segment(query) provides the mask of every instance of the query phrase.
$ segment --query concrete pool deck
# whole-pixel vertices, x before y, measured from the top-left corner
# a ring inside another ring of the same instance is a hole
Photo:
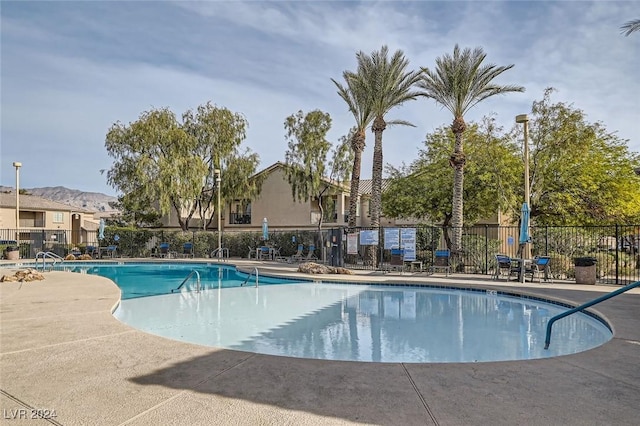
[[[138,331],[116,320],[110,312],[119,299],[119,290],[110,280],[97,276],[65,272],[46,272],[44,281],[24,283],[0,283],[0,414],[3,424],[126,425],[273,424],[307,425],[324,424],[453,425],[636,425],[640,416],[640,291],[635,289],[592,308],[611,323],[615,337],[605,345],[579,354],[541,360],[458,364],[406,364],[345,362],[287,358],[212,348],[169,340]],[[568,283],[551,284],[500,282],[475,276],[380,275],[364,273],[348,276],[312,276],[317,279],[339,279],[406,283],[414,281],[517,291],[580,304],[618,288],[610,286],[585,286]],[[296,275],[294,265],[231,260],[233,264],[246,271],[258,267],[261,273]],[[54,409],[56,418],[31,420],[32,409],[50,415]],[[0,275],[9,273],[9,269],[0,269]]]

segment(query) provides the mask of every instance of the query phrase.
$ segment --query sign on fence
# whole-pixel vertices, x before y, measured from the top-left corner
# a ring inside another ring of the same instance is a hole
[[[347,235],[347,254],[353,255],[358,254],[358,234],[356,233],[350,233],[348,234]]]
[[[400,228],[384,228],[384,249],[389,250],[393,248],[400,248],[400,237],[399,239],[400,232]]]
[[[378,244],[378,231],[377,229],[375,230],[361,230],[360,233],[360,245],[372,245],[377,246]]]
[[[400,234],[400,240],[401,246],[404,251],[403,261],[416,261],[416,228],[402,228]]]

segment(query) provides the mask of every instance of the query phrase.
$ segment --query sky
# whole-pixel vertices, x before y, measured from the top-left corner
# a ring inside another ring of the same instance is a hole
[[[284,160],[287,147],[283,122],[288,115],[320,109],[330,114],[334,123],[328,137],[334,144],[355,124],[331,79],[342,81],[343,70],[355,70],[358,50],[369,54],[387,44],[391,53],[402,49],[411,69],[434,68],[436,57],[452,53],[455,44],[469,48],[481,47],[487,55],[485,63],[515,66],[498,77],[495,83],[525,86],[526,92],[495,96],[478,104],[464,117],[468,123],[491,113],[506,131],[515,126],[515,115],[529,113],[533,102],[542,98],[545,87],[555,87],[553,102],[566,102],[585,112],[589,122],[602,122],[609,131],[628,141],[629,150],[640,153],[640,32],[624,37],[619,28],[627,21],[640,18],[640,1],[447,1],[203,1],[199,2],[171,1],[1,1],[1,106],[0,185],[15,186],[14,160],[21,162],[20,188],[63,186],[73,189],[119,195],[106,181],[106,172],[114,163],[105,148],[105,134],[115,122],[132,123],[146,110],[168,107],[178,116],[207,102],[244,114],[250,126],[243,146],[260,155],[260,169]],[[424,97],[391,110],[385,118],[410,121],[415,127],[396,126],[387,128],[383,137],[384,163],[397,166],[414,161],[427,133],[452,122],[451,113]],[[373,135],[368,131],[361,178],[371,178]]]

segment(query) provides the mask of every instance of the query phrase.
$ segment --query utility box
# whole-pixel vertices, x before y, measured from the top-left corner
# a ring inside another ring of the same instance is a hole
[[[575,272],[576,284],[585,284],[592,285],[596,284],[596,265],[597,259],[593,257],[580,257],[574,259]]]

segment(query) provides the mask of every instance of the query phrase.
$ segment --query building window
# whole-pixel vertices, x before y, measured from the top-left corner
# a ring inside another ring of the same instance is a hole
[[[54,212],[53,215],[53,222],[56,223],[63,223],[64,221],[64,213],[60,212]]]

